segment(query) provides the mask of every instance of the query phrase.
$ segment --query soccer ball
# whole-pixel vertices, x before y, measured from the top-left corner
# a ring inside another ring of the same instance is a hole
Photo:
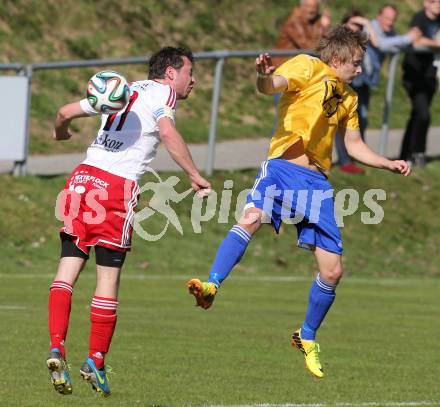
[[[99,113],[106,114],[116,113],[124,109],[128,104],[130,96],[130,92],[128,83],[124,76],[115,71],[106,70],[97,73],[91,77],[88,83],[87,94],[87,98],[91,106]]]

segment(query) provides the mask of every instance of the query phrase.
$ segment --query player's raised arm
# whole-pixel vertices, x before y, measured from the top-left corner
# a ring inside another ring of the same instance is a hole
[[[194,191],[204,190],[205,192],[209,193],[211,188],[211,184],[200,175],[195,165],[190,152],[185,142],[180,134],[175,127],[174,123],[169,117],[163,117],[158,122],[160,137],[173,160],[185,171],[191,183],[191,185]]]
[[[411,169],[405,161],[401,160],[390,160],[376,153],[367,146],[362,139],[359,130],[355,130],[339,129],[344,136],[344,140],[347,151],[351,157],[362,163],[372,167],[384,169],[407,176],[410,175]]]
[[[55,140],[65,140],[69,139],[72,135],[69,129],[69,125],[72,120],[76,118],[85,117],[89,116],[82,108],[79,102],[74,102],[63,106],[58,110],[57,115],[55,120],[53,136]]]
[[[257,75],[256,85],[259,92],[269,95],[285,91],[288,85],[287,80],[283,76],[277,75],[272,75],[276,68],[273,66],[271,58],[269,54],[265,53],[266,54],[260,54],[256,59],[255,63]]]

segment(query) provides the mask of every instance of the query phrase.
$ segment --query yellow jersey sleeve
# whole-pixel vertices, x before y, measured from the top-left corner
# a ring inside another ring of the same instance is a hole
[[[297,56],[290,59],[284,63],[275,70],[274,75],[278,75],[282,76],[287,79],[288,85],[287,92],[298,91],[304,87],[310,80],[313,75],[313,66],[311,56],[302,54]]]
[[[349,106],[348,112],[344,119],[340,120],[339,127],[341,128],[351,130],[359,130],[359,123],[357,110],[358,106],[358,99],[354,92],[355,91],[351,91],[348,98]]]

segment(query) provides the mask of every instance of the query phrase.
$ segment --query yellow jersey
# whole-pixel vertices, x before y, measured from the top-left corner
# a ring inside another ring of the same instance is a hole
[[[333,143],[334,137],[338,127],[355,130],[359,129],[357,110],[357,96],[353,89],[341,80],[333,69],[318,58],[303,54],[301,54],[290,59],[275,70],[274,75],[280,75],[286,78],[288,85],[280,100],[277,126],[270,144],[268,159],[280,157],[287,149],[300,139],[302,139],[306,155],[318,166],[327,172],[331,167]]]

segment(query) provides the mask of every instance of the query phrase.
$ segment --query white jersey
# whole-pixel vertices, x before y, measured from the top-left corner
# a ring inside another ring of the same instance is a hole
[[[175,122],[176,100],[176,92],[168,85],[164,85],[152,80],[132,82],[130,89],[130,101],[126,109],[116,114],[102,115],[102,122],[96,138],[89,147],[87,151],[87,157],[83,163],[99,168],[116,175],[136,181],[144,174],[149,164],[155,158],[160,139],[158,124],[159,119],[167,117]],[[90,115],[98,114],[90,105],[87,99],[83,99],[80,103],[83,110]]]

